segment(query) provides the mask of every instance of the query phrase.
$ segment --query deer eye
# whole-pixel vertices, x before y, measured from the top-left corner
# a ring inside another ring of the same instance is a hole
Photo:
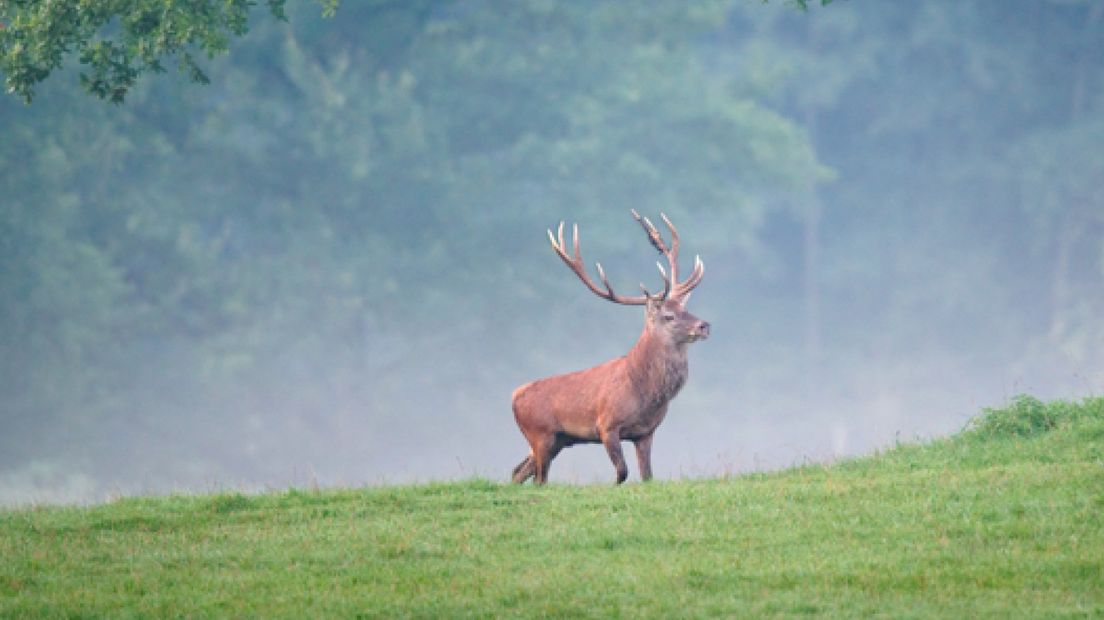
[[[664,314],[662,318],[666,321],[672,321],[676,318],[674,314]]]

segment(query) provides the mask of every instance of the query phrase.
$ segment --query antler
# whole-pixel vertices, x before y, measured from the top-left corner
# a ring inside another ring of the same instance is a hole
[[[690,275],[685,282],[679,283],[678,278],[678,263],[679,235],[677,229],[666,215],[661,213],[661,218],[671,233],[671,243],[669,248],[664,242],[659,232],[647,217],[642,217],[633,209],[631,211],[633,216],[644,229],[652,245],[667,258],[670,268],[670,279],[674,286],[669,297],[677,301],[683,301],[686,297],[700,282],[704,274],[704,265],[699,256],[695,256],[694,266]]]
[[[647,218],[643,218],[633,209],[632,215],[644,229],[652,245],[666,257],[670,271],[670,275],[659,262],[656,263],[665,285],[662,294],[653,295],[641,284],[642,296],[624,296],[616,294],[613,290],[600,263],[595,264],[605,290],[598,287],[589,277],[582,261],[579,243],[577,224],[573,226],[573,251],[571,256],[567,255],[563,231],[564,221],[559,224],[558,233],[555,237],[551,230],[547,231],[552,247],[564,262],[592,292],[607,300],[626,305],[642,305],[651,300],[664,300],[670,298],[681,302],[701,280],[704,273],[704,266],[699,257],[695,256],[695,264],[690,276],[685,282],[679,283],[677,278],[679,238],[677,230],[668,218],[661,212],[661,217],[671,233],[671,245],[667,245],[654,225]]]

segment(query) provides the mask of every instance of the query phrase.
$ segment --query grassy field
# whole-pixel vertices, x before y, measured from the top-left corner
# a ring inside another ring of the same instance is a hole
[[[298,490],[254,496],[235,494],[126,499],[90,508],[40,508],[0,512],[0,617],[455,617],[478,616],[689,617],[741,616],[1040,617],[1104,617],[1104,399],[1047,403],[1021,396],[1004,409],[987,411],[962,435],[922,445],[904,445],[874,456],[835,464],[723,479],[602,486],[513,487],[485,481],[319,492]]]

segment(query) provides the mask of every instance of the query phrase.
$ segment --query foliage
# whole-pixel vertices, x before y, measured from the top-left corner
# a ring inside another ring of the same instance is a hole
[[[1104,420],[1104,399],[1096,398],[1086,399],[1083,403],[1077,404],[1059,400],[1045,403],[1030,395],[1017,395],[1006,408],[986,408],[982,415],[972,420],[970,430],[981,436],[994,438],[1005,437],[1028,437],[1047,432],[1057,427],[1080,422],[1083,417],[1098,423]]]
[[[505,487],[485,480],[356,490],[294,490],[253,495],[238,493],[125,499],[89,508],[36,508],[0,513],[0,616],[164,616],[479,616],[690,617],[798,615],[915,617],[1100,615],[1104,606],[1101,444],[1103,398],[1068,406],[1073,422],[1038,436],[980,440],[971,433],[929,444],[903,445],[882,455],[836,464],[724,479],[608,486]]]
[[[69,54],[76,53],[80,63],[89,70],[80,74],[81,85],[94,96],[120,104],[142,74],[165,72],[163,62],[176,59],[180,70],[193,82],[205,83],[210,80],[197,62],[197,53],[212,57],[226,52],[232,39],[248,32],[249,14],[256,2],[252,0],[169,0],[152,0],[87,2],[79,0],[42,1],[38,0],[7,0],[0,3],[0,70],[5,76],[5,89],[30,103],[35,94],[35,87],[63,65]],[[265,0],[272,15],[283,20],[285,0]],[[328,15],[336,8],[336,0],[323,1]]]

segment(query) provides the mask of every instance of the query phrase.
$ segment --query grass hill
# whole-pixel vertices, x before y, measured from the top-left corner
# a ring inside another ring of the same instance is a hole
[[[920,445],[903,445],[876,455],[831,465],[720,479],[589,486],[516,487],[483,481],[318,492],[297,490],[253,496],[234,494],[125,499],[89,508],[37,508],[0,512],[0,617],[319,617],[458,617],[469,616],[712,617],[792,615],[922,617],[1104,617],[1104,399],[1046,403],[1020,396],[1006,408],[985,411],[960,435]]]

